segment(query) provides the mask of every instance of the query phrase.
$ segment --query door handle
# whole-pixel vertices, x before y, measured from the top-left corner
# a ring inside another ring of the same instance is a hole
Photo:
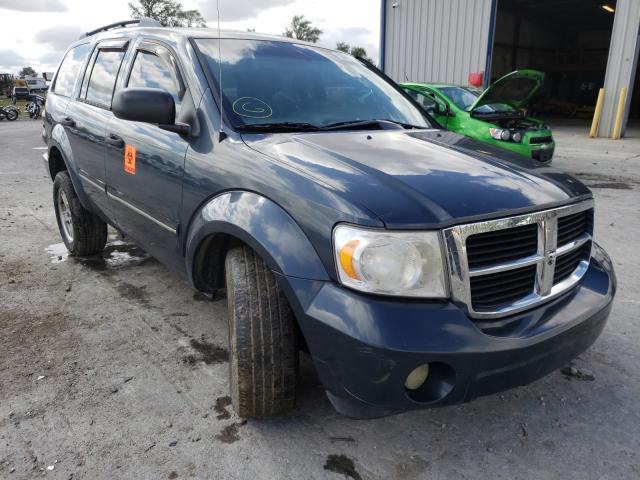
[[[64,126],[73,127],[75,127],[76,124],[74,120],[70,117],[64,117],[59,123]]]
[[[123,147],[125,143],[123,139],[119,136],[115,134],[111,133],[107,135],[106,140],[107,143],[118,148],[122,148]]]

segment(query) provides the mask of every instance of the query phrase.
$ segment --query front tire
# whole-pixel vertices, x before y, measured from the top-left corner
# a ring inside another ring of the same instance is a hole
[[[102,251],[106,243],[107,237],[107,225],[99,217],[82,206],[76,194],[69,176],[65,170],[57,174],[54,181],[53,190],[54,209],[60,233],[67,248],[72,256],[84,256],[96,254]]]
[[[246,245],[232,248],[227,254],[225,264],[229,321],[229,341],[231,397],[234,409],[240,417],[248,418],[277,416],[285,413],[293,408],[295,401],[298,366],[298,352],[297,331],[294,317],[288,302],[279,288],[275,277],[259,256]]]

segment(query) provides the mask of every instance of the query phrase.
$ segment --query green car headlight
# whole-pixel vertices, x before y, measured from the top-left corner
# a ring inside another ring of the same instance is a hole
[[[507,141],[511,138],[511,134],[509,130],[508,129],[490,128],[489,127],[489,132],[492,138],[493,138],[497,140]]]

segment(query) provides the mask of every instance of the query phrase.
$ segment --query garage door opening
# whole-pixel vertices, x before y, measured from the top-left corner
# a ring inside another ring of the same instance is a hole
[[[513,70],[528,68],[546,72],[545,85],[531,106],[532,114],[544,118],[571,119],[571,123],[588,125],[593,115],[599,89],[604,83],[616,4],[616,0],[498,0],[491,71],[492,81]]]

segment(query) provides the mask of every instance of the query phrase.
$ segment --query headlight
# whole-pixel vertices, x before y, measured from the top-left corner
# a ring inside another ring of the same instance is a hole
[[[522,140],[522,133],[516,131],[516,132],[513,133],[511,137],[512,141],[518,143]]]
[[[340,225],[334,229],[334,249],[339,278],[342,284],[361,291],[386,295],[439,298],[447,297],[439,232],[391,232],[383,230],[368,229],[347,225]]]
[[[489,132],[492,138],[493,138],[497,140],[507,141],[510,139],[511,135],[510,131],[507,129],[489,128]]]

